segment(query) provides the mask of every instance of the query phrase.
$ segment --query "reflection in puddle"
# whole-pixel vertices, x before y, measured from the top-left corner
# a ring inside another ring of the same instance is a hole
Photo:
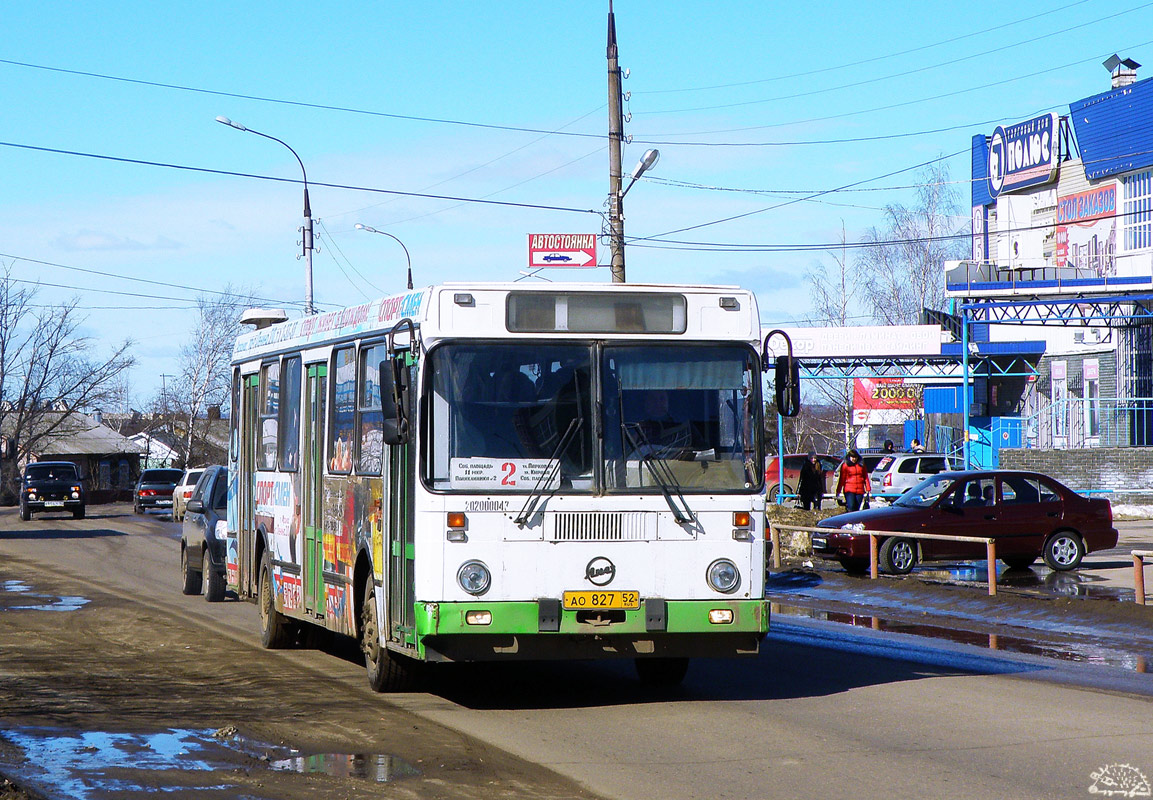
[[[390,782],[397,779],[416,776],[420,774],[416,768],[404,761],[391,755],[373,754],[315,754],[313,755],[295,755],[289,758],[271,762],[270,768],[306,774],[323,774],[335,777],[346,777],[372,780],[379,783]]]
[[[999,586],[1021,590],[1025,593],[1065,597],[1080,597],[1115,601],[1134,600],[1134,590],[1122,587],[1107,585],[1105,578],[1076,571],[1062,572],[1039,565],[1021,569],[1010,569],[998,561],[997,582]],[[915,577],[949,583],[972,583],[985,584],[987,580],[987,561],[917,566]]]
[[[30,585],[20,580],[5,580],[0,585],[0,611],[21,610],[60,611],[74,611],[89,603],[89,599],[78,596],[59,596],[34,593]]]
[[[270,745],[245,738],[230,727],[217,730],[173,729],[150,734],[68,730],[59,728],[27,727],[0,730],[0,735],[21,751],[24,757],[14,763],[0,763],[5,774],[20,785],[50,798],[65,797],[77,800],[104,800],[130,793],[192,792],[197,796],[237,797],[239,787],[226,781],[232,770],[246,769],[255,762],[270,769],[374,780],[381,783],[421,774],[414,766],[388,755],[306,755],[289,748]],[[223,772],[225,780],[204,773]]]
[[[1127,668],[1140,673],[1148,672],[1146,656],[1126,652],[1089,641],[1049,643],[996,633],[983,633],[948,628],[920,623],[907,623],[876,616],[836,612],[772,603],[771,610],[773,614],[823,620],[880,631],[901,633],[987,648],[993,650],[1034,655],[1077,663],[1096,664]]]

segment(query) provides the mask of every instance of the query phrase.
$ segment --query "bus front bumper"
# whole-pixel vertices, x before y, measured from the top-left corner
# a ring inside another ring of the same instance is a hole
[[[582,611],[562,609],[558,599],[530,602],[417,603],[416,638],[423,657],[431,661],[471,661],[645,657],[718,657],[755,655],[769,627],[769,605],[762,600],[645,600],[639,609],[619,611]]]

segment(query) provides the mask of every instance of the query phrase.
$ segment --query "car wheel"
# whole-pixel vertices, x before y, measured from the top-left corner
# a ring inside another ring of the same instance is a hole
[[[1054,570],[1063,571],[1074,569],[1079,566],[1085,553],[1084,543],[1080,535],[1073,531],[1058,531],[1046,540],[1042,553],[1045,563]]]
[[[689,659],[682,657],[657,657],[655,658],[641,658],[635,659],[635,666],[639,680],[647,686],[659,688],[670,688],[678,685],[683,681],[688,669]]]
[[[1002,557],[1001,559],[1009,569],[1025,569],[1031,566],[1036,561],[1036,556],[1031,556],[1017,555],[1013,556]]]
[[[868,559],[847,557],[837,559],[846,572],[852,575],[863,575],[867,573],[869,568],[869,564]]]
[[[30,509],[26,504],[21,504],[20,509],[20,519],[23,521],[30,521],[32,518],[32,514]]]
[[[202,575],[194,569],[188,558],[187,548],[181,547],[181,569],[183,580],[182,593],[186,595],[197,595],[201,593]]]
[[[84,519],[86,515],[86,509],[84,505],[82,505],[77,508],[73,510],[74,519]]]
[[[139,504],[134,502],[133,507],[133,512],[138,515],[143,513],[143,510]]]
[[[766,495],[767,502],[776,503],[777,499],[776,497],[779,487],[782,490],[784,495],[789,495],[793,494],[793,489],[787,484],[774,484],[768,491]]]
[[[261,559],[258,604],[260,621],[262,646],[268,649],[280,649],[289,646],[292,639],[290,621],[276,609],[271,565],[266,552]]]
[[[375,692],[400,691],[410,688],[414,678],[414,665],[402,656],[392,653],[381,644],[374,581],[371,573],[366,578],[361,614],[361,649],[364,654],[369,686]]]
[[[886,539],[880,549],[878,558],[880,569],[887,573],[899,575],[909,574],[916,563],[917,557],[915,544],[910,540],[895,537]]]
[[[212,567],[210,560],[209,551],[206,544],[203,554],[201,573],[203,577],[204,592],[207,602],[219,602],[224,599],[226,591],[224,576]]]

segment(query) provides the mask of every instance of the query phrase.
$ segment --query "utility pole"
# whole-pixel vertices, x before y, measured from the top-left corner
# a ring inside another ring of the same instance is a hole
[[[607,53],[608,69],[609,145],[609,203],[609,216],[612,282],[625,282],[624,235],[624,222],[622,204],[622,154],[623,120],[621,74],[619,66],[614,14],[612,0],[609,0]]]

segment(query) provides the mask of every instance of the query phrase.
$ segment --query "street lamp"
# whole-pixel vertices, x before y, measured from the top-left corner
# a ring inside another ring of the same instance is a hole
[[[405,252],[408,265],[407,278],[407,288],[412,291],[413,285],[411,263],[411,259],[408,250],[402,241],[393,234],[359,223],[354,224],[355,229],[387,236],[397,241]]]
[[[313,223],[310,206],[306,171],[302,161],[294,149],[281,139],[246,127],[223,116],[217,116],[215,121],[243,132],[248,132],[275,141],[286,147],[296,158],[301,167],[304,180],[304,207],[303,211],[304,221],[302,241],[303,253],[306,263],[305,310],[305,314],[311,315],[317,313],[313,299],[313,276],[312,263],[313,241]]]
[[[610,239],[612,254],[612,260],[613,282],[625,282],[624,259],[624,225],[623,202],[624,197],[638,179],[658,162],[660,155],[659,151],[655,149],[648,149],[634,168],[630,181],[624,189],[615,192],[615,196],[611,196],[610,217]]]

